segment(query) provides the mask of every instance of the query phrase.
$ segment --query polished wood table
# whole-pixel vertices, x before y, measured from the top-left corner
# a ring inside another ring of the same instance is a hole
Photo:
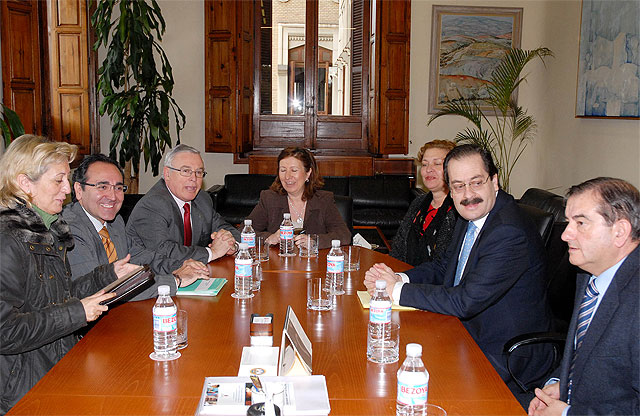
[[[154,362],[148,356],[153,349],[152,328],[152,300],[126,303],[111,309],[67,355],[13,408],[10,414],[48,415],[65,414],[195,414],[205,376],[236,376],[243,346],[250,345],[249,326],[251,313],[274,313],[274,345],[279,346],[286,309],[291,304],[313,345],[313,373],[326,376],[332,415],[395,415],[396,373],[404,358],[406,343],[417,342],[423,345],[423,360],[430,373],[429,402],[442,406],[451,415],[521,415],[525,413],[457,318],[421,311],[394,311],[392,319],[400,324],[400,362],[384,365],[368,362],[366,358],[366,337],[368,310],[361,308],[355,290],[363,290],[363,272],[377,262],[384,262],[399,272],[410,267],[386,255],[362,248],[360,272],[345,273],[345,295],[339,296],[335,310],[325,312],[307,311],[306,306],[306,278],[326,273],[326,250],[322,250],[318,259],[280,258],[272,247],[270,261],[263,263],[264,278],[261,290],[250,300],[236,300],[229,295],[233,292],[233,259],[228,257],[211,263],[212,277],[226,277],[229,281],[216,297],[176,297],[175,302],[189,313],[189,344],[179,359],[169,362]]]

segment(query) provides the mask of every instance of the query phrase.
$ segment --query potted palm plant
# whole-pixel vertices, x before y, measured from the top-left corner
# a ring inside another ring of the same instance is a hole
[[[544,57],[553,56],[552,50],[542,47],[533,50],[511,49],[507,51],[492,74],[488,88],[488,97],[479,100],[462,98],[448,102],[444,108],[430,118],[428,126],[437,118],[450,114],[462,116],[473,123],[473,127],[468,127],[458,133],[455,138],[456,142],[475,143],[490,151],[499,170],[499,181],[503,189],[509,193],[509,179],[514,167],[520,158],[530,141],[534,138],[537,126],[534,117],[527,114],[526,109],[518,105],[514,97],[514,90],[526,79],[526,75],[521,75],[526,64],[538,57],[544,64]],[[488,109],[483,111],[482,106]]]
[[[5,149],[7,148],[13,139],[25,134],[25,131],[22,123],[17,113],[3,103],[0,103],[0,110],[2,110],[2,117],[0,117],[0,130],[4,139]]]
[[[170,117],[172,113],[178,144],[186,121],[185,115],[172,97],[174,82],[171,65],[159,43],[165,30],[165,23],[158,3],[154,0],[149,3],[145,0],[99,0],[91,19],[97,38],[94,48],[104,45],[107,49],[106,56],[99,70],[98,90],[104,98],[99,108],[100,115],[108,114],[112,123],[112,135],[110,143],[110,156],[118,161],[129,172],[133,166],[135,180],[127,185],[136,193],[141,153],[144,158],[146,170],[150,163],[154,177],[158,175],[160,161],[167,146],[172,148],[172,140],[170,132]]]

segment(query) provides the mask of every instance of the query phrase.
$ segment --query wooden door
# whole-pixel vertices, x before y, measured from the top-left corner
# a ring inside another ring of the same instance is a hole
[[[50,73],[51,111],[52,126],[49,138],[78,145],[80,154],[91,154],[89,79],[89,26],[86,0],[49,0],[48,9],[50,56],[51,69]]]
[[[28,1],[4,1],[0,2],[1,12],[2,60],[3,102],[17,113],[25,128],[25,132],[33,134],[43,134],[42,74],[41,51],[43,46],[39,26],[40,14],[38,2]]]

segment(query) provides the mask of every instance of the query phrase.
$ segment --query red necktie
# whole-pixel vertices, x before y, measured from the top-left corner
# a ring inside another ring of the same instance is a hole
[[[184,205],[184,245],[186,246],[190,246],[192,237],[191,238],[192,231],[191,233],[190,211],[190,206],[187,202]]]

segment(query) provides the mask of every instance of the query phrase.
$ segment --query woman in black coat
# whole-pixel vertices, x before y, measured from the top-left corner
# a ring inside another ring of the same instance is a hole
[[[415,266],[428,261],[432,261],[442,255],[446,250],[451,240],[457,217],[457,213],[449,194],[449,190],[444,180],[443,163],[448,152],[455,147],[455,142],[444,140],[435,140],[425,144],[420,150],[417,157],[423,182],[430,192],[414,199],[409,208],[392,242],[391,256]]]
[[[58,216],[70,187],[68,179],[70,163],[76,155],[77,146],[61,142],[53,142],[41,137],[25,135],[13,141],[0,161],[0,400],[0,414],[4,414],[75,345],[79,338],[73,333],[95,320],[107,309],[101,302],[115,296],[104,292],[100,289],[131,270],[136,266],[128,264],[128,257],[120,261],[99,267],[91,273],[76,280],[72,279],[66,252],[74,244],[68,225]]]

